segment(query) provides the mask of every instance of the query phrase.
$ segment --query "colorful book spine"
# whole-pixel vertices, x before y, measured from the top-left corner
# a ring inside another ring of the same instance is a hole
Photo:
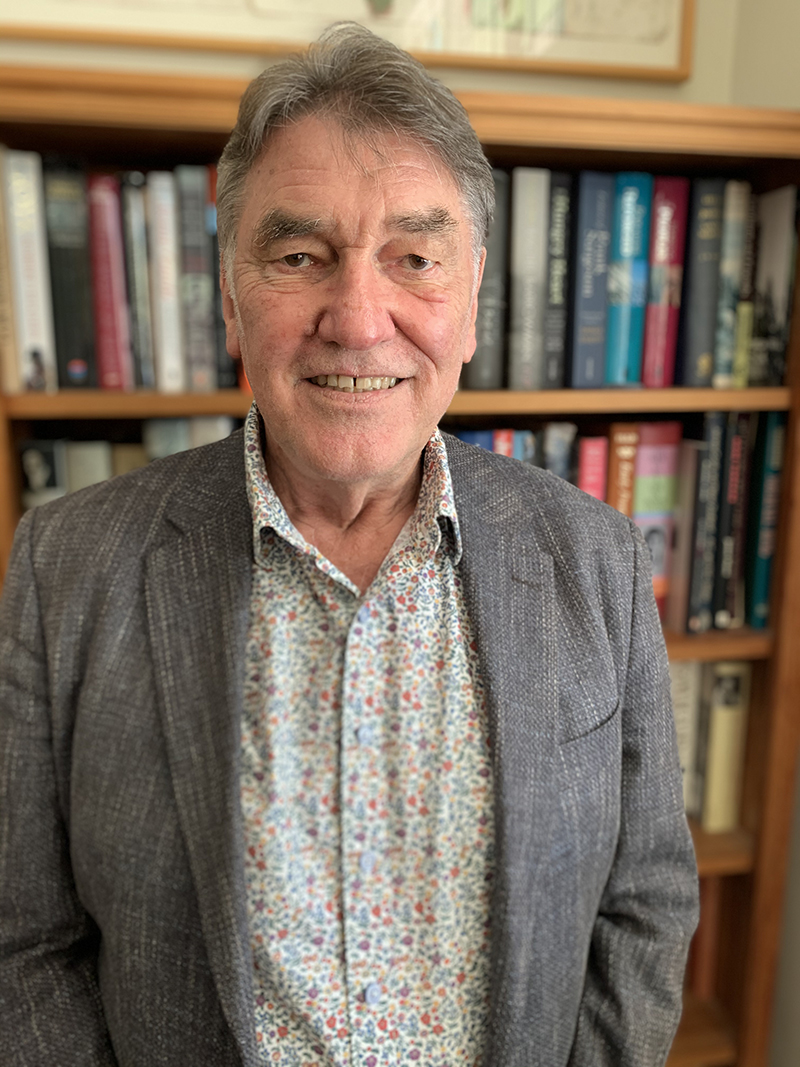
[[[768,625],[771,577],[775,546],[786,430],[786,414],[779,412],[759,413],[751,469],[751,487],[749,511],[749,524],[746,548],[746,568],[745,587],[747,624],[756,629],[763,629]]]
[[[612,423],[609,429],[609,454],[606,503],[630,518],[633,513],[633,498],[636,457],[639,441],[639,423]]]
[[[513,429],[497,429],[492,432],[492,452],[513,458],[514,452],[514,433]]]
[[[697,179],[693,182],[687,234],[688,238],[678,344],[677,377],[679,384],[692,387],[706,387],[711,385],[715,350],[724,185],[724,179]]]
[[[136,386],[147,389],[155,389],[155,371],[153,350],[152,319],[147,241],[147,226],[145,196],[145,175],[138,171],[131,171],[123,175],[120,192],[122,208],[127,287],[131,332],[131,343],[134,365],[134,375]]]
[[[513,457],[522,462],[537,465],[537,436],[535,432],[530,430],[514,430]]]
[[[493,451],[494,435],[492,430],[457,430],[454,435],[464,442],[470,444],[480,447],[488,451]]]
[[[572,178],[568,173],[552,172],[550,180],[550,205],[548,243],[547,298],[544,320],[544,354],[545,370],[543,388],[548,389],[558,389],[563,387],[565,379],[566,341],[568,302],[569,294],[568,287],[572,186]]]
[[[751,188],[748,182],[730,180],[726,182],[724,192],[716,332],[712,385],[716,388],[730,388],[733,384],[734,361],[736,349],[736,321],[744,263],[748,210],[751,197]]]
[[[126,285],[119,182],[115,177],[103,174],[91,174],[88,180],[88,193],[93,307],[95,328],[95,345],[99,388],[114,390],[130,390],[134,388],[133,361],[130,342],[130,329]]]
[[[724,442],[725,416],[720,412],[710,412],[705,415],[703,436],[707,449],[700,468],[695,514],[687,628],[690,632],[699,633],[707,631],[712,625],[712,609],[720,482],[720,472]]]
[[[645,316],[642,368],[642,385],[651,388],[669,387],[673,384],[680,309],[689,194],[689,180],[681,177],[657,177],[654,183],[651,219],[650,254],[648,301]]]
[[[607,436],[588,436],[579,438],[578,445],[577,478],[577,487],[598,500],[605,501],[607,488],[608,453],[609,441]]]
[[[44,189],[53,313],[59,388],[93,388],[97,386],[95,357],[87,191],[85,176],[74,170],[47,170],[44,174]]]
[[[182,165],[175,168],[174,175],[178,197],[181,258],[180,286],[184,351],[188,385],[191,391],[206,392],[215,389],[217,384],[214,327],[214,285],[211,259],[212,246],[206,227],[206,210],[208,199],[208,168],[201,165]]]
[[[52,312],[41,159],[37,153],[6,149],[3,173],[5,184],[3,192],[6,208],[6,225],[19,375],[23,390],[56,390],[58,380]]]
[[[727,629],[742,625],[744,620],[743,579],[743,557],[744,517],[747,483],[749,421],[749,413],[728,413],[727,420],[724,451],[721,475],[719,512],[712,611],[714,628]]]
[[[741,284],[736,312],[736,342],[734,356],[732,387],[737,388],[746,388],[748,383],[754,316],[754,298],[757,228],[758,198],[751,194],[749,199],[745,230]]]
[[[654,592],[660,616],[664,618],[668,596],[675,507],[676,503],[679,451],[683,428],[678,421],[659,422],[640,423],[634,483],[633,518],[642,533],[650,551]]]
[[[754,305],[754,321],[750,357],[749,384],[753,386],[781,386],[784,380],[794,276],[796,233],[797,187],[791,185],[760,195],[758,210],[758,242]]]
[[[495,169],[493,173],[495,192],[495,212],[486,243],[486,258],[479,294],[476,324],[476,350],[471,360],[463,369],[461,383],[467,389],[497,390],[503,387],[505,341],[506,337],[507,282],[510,181],[508,173]]]
[[[702,812],[701,824],[707,833],[731,832],[739,827],[751,678],[751,665],[746,662],[719,662],[706,665],[710,680],[708,685],[707,736],[706,740]]]
[[[540,390],[544,383],[544,322],[548,262],[547,247],[550,197],[550,171],[539,168],[516,167],[512,172],[509,341],[508,387],[514,390]]]
[[[647,289],[651,210],[653,179],[651,175],[637,172],[620,172],[616,178],[614,211],[607,288],[607,319],[605,373],[605,384],[614,386],[635,385],[640,383]]]
[[[166,393],[179,393],[186,390],[187,380],[183,350],[180,284],[177,201],[174,177],[170,171],[151,171],[147,176],[146,197],[148,224],[148,245],[150,257],[151,297],[156,385],[158,391]]]
[[[614,195],[615,175],[586,171],[580,174],[574,246],[574,269],[571,308],[572,312],[571,338],[568,347],[570,364],[569,369],[570,385],[579,388],[598,388],[604,385],[608,265]]]

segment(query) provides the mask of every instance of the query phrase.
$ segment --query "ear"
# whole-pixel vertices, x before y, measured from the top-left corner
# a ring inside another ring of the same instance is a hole
[[[242,355],[234,299],[231,287],[229,283],[222,253],[220,251],[220,284],[222,295],[222,305],[226,336],[226,347],[230,356],[235,359],[241,359]]]
[[[467,363],[472,359],[477,345],[476,332],[475,328],[478,308],[478,297],[486,260],[486,249],[484,246],[481,250],[470,310],[469,330],[466,349],[463,362]]]

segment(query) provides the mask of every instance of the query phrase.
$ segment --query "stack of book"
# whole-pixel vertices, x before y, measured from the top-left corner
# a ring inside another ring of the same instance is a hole
[[[39,154],[0,147],[0,376],[4,393],[95,387],[114,390],[153,389],[170,394],[237,386],[237,366],[227,354],[219,282],[219,254],[216,235],[215,168],[206,166],[182,165],[172,171],[85,173],[77,169],[43,167]]]
[[[557,388],[708,386],[724,388],[783,384],[796,242],[797,187],[791,185],[757,196],[746,181],[586,171],[576,175],[520,166],[509,173],[494,171],[498,207],[489,239],[478,313],[476,354],[461,378],[465,388],[534,390]]]
[[[679,421],[613,422],[580,434],[574,422],[551,422],[536,430],[505,429],[455,430],[465,441],[547,469],[634,519],[650,549],[655,594],[662,620],[670,630],[699,633],[712,629],[732,629],[747,625],[760,630],[768,624],[770,586],[786,428],[786,413],[709,412],[697,437],[687,436]]]

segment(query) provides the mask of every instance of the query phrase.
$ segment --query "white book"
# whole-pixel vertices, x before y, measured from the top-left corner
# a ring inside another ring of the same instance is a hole
[[[0,387],[5,395],[19,394],[23,387],[16,339],[15,318],[6,217],[5,179],[4,175],[8,150],[0,144]]]
[[[38,153],[6,150],[3,171],[6,225],[17,351],[22,388],[26,390],[57,390],[57,371],[45,216],[41,158]]]
[[[699,815],[701,803],[699,780],[696,768],[698,729],[701,695],[702,663],[695,661],[678,661],[669,664],[674,716],[680,765],[682,774],[684,803],[687,813],[695,816]]]
[[[143,424],[142,435],[143,443],[147,457],[151,461],[187,450],[191,447],[190,434],[190,420],[186,418],[156,418],[147,420]]]
[[[739,826],[751,679],[751,665],[747,662],[718,662],[708,666],[710,676],[706,688],[709,705],[705,713],[708,717],[703,789],[702,824],[704,831],[711,833],[732,831]]]
[[[508,384],[512,390],[535,390],[543,388],[545,383],[544,336],[544,317],[547,304],[547,281],[550,192],[550,171],[542,168],[516,167],[512,172],[510,275],[509,303],[510,311]]]
[[[152,171],[147,176],[147,208],[150,263],[151,301],[156,390],[166,393],[179,393],[186,391],[187,379],[182,336],[182,309],[180,295],[180,262],[176,187],[172,172]]]
[[[189,419],[189,437],[190,447],[194,448],[224,440],[234,431],[234,419],[229,416],[197,416]]]
[[[73,492],[109,479],[113,476],[112,449],[109,441],[96,441],[80,442],[68,441],[66,445],[66,478],[68,491]]]

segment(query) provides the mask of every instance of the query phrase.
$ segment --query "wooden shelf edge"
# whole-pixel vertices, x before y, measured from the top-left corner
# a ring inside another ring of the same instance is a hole
[[[736,1045],[732,1028],[721,1007],[714,1002],[699,1001],[690,994],[685,994],[683,1014],[673,1046],[667,1061],[667,1067],[733,1067],[736,1059]]]
[[[2,406],[8,419],[75,419],[185,417],[208,415],[228,415],[241,418],[245,417],[252,403],[252,395],[236,388],[208,393],[182,394],[167,394],[144,390],[127,393],[101,390],[84,390],[62,391],[50,394],[28,393],[3,398]]]
[[[692,834],[700,877],[728,876],[751,873],[754,868],[755,858],[755,839],[753,834],[743,829],[722,833],[709,834],[694,820],[690,818],[689,823]]]
[[[714,630],[701,634],[685,634],[667,630],[665,636],[669,658],[673,661],[695,661],[710,662],[727,659],[740,660],[761,660],[769,658],[774,648],[773,634],[767,630],[753,630],[747,627],[728,630]]]

